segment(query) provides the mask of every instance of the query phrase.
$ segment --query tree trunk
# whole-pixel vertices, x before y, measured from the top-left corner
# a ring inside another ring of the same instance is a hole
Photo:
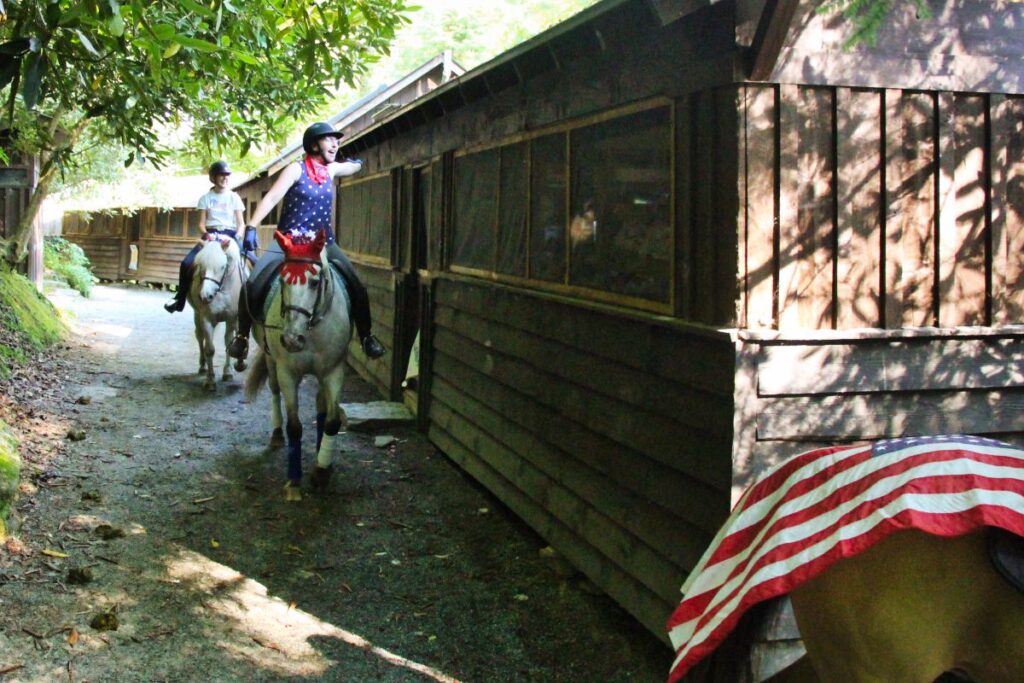
[[[28,242],[32,234],[34,222],[39,212],[43,201],[48,195],[50,183],[58,169],[57,165],[54,161],[54,154],[42,166],[38,180],[27,205],[13,233],[7,236],[6,242],[3,246],[3,258],[12,268],[17,266],[26,256]],[[67,149],[73,149],[86,125],[87,119],[83,118],[79,120],[69,132],[67,145]],[[53,121],[54,130],[59,117],[54,116]],[[51,139],[54,131],[51,129]]]

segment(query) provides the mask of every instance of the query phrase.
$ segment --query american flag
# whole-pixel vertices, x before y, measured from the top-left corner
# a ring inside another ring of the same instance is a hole
[[[683,600],[666,623],[676,654],[668,679],[673,683],[713,650],[728,636],[742,615],[755,604],[788,593],[842,558],[853,556],[896,531],[914,529],[942,536],[954,536],[992,525],[1024,537],[1024,450],[992,439],[955,435],[891,439],[863,445],[820,448],[803,453],[776,465],[747,490],[682,587]]]

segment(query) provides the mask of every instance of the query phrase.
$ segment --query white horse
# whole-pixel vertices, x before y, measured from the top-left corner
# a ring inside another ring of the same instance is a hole
[[[313,487],[324,489],[331,477],[334,440],[347,421],[339,402],[345,375],[345,360],[352,333],[349,311],[349,300],[343,279],[329,266],[324,249],[325,238],[322,232],[311,242],[295,243],[286,235],[275,231],[275,238],[285,254],[278,279],[279,285],[272,290],[267,303],[265,321],[254,323],[253,334],[260,348],[246,383],[246,394],[254,398],[265,381],[269,381],[271,391],[272,447],[282,444],[282,415],[280,402],[283,394],[287,419],[288,468],[284,494],[287,500],[301,500],[300,484],[302,475],[301,448],[302,425],[298,413],[298,388],[304,375],[314,375],[318,381],[317,404],[317,465],[313,475]]]
[[[199,374],[206,374],[204,388],[212,391],[215,387],[213,363],[215,351],[213,336],[218,323],[225,323],[225,348],[234,336],[237,325],[239,292],[243,283],[248,276],[248,268],[234,239],[221,235],[206,235],[203,239],[203,247],[196,256],[193,267],[192,280],[187,299],[194,311],[195,334],[199,349]],[[232,379],[230,369],[230,358],[226,353],[221,379],[225,381]],[[235,367],[240,371],[246,367],[240,360]]]

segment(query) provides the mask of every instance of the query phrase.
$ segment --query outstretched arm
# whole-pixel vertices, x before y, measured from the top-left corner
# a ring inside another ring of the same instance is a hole
[[[262,221],[281,200],[287,191],[299,178],[301,170],[298,164],[290,164],[283,169],[267,194],[260,200],[249,221],[249,225],[258,226]]]

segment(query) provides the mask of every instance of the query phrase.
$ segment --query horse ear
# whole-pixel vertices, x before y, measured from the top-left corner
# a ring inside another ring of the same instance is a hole
[[[274,235],[274,239],[279,245],[286,254],[291,247],[292,247],[292,243],[289,237],[285,234],[278,230],[275,230]]]
[[[321,251],[326,243],[326,235],[324,230],[318,230],[315,237],[314,244],[317,251]]]
[[[229,247],[230,238],[226,238],[219,241],[224,251],[228,251]]]

